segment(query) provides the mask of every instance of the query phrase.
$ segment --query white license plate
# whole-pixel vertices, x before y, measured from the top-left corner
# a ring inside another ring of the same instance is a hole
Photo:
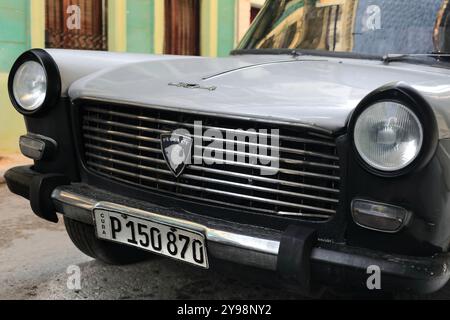
[[[94,218],[97,238],[112,241],[131,246],[176,259],[208,269],[208,262],[204,235],[177,227],[166,225],[137,217],[104,209],[94,209]]]

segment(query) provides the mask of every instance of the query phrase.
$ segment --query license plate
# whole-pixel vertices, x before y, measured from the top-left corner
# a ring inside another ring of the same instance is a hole
[[[96,234],[98,238],[111,241],[135,247],[202,267],[208,269],[208,262],[204,235],[199,233],[164,224],[158,223],[138,217],[130,215],[103,209],[94,209],[94,218],[96,230]]]

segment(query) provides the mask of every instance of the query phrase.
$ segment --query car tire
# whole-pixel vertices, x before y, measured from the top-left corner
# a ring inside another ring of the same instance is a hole
[[[135,248],[107,241],[99,240],[95,235],[94,227],[90,225],[65,217],[64,216],[64,221],[67,232],[74,245],[83,253],[95,259],[110,265],[125,265],[140,262],[148,259],[152,257],[152,254]]]

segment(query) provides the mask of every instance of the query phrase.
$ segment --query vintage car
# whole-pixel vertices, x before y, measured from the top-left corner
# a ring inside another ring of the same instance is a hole
[[[28,50],[17,59],[9,76],[9,93],[13,105],[25,118],[27,133],[20,138],[21,153],[34,160],[34,165],[10,169],[5,175],[10,191],[29,199],[35,215],[55,223],[60,213],[72,242],[85,254],[109,264],[128,264],[161,254],[205,269],[223,260],[273,271],[306,292],[325,286],[429,293],[440,289],[449,281],[450,209],[450,10],[449,1],[347,0],[325,1],[283,0],[268,1],[235,51],[227,57],[218,58],[40,49]],[[369,283],[378,269],[380,282]]]

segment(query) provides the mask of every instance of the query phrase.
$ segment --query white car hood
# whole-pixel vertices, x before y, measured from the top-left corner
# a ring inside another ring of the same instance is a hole
[[[345,127],[350,114],[363,98],[372,91],[389,83],[401,81],[418,88],[428,96],[437,88],[450,92],[449,71],[445,69],[401,63],[384,64],[380,61],[304,56],[296,58],[286,55],[243,55],[224,58],[197,58],[191,57],[133,63],[110,69],[101,71],[76,81],[69,89],[69,96],[73,100],[82,98],[149,106],[160,106],[182,110],[186,110],[288,121],[315,125],[331,131],[335,131]],[[215,86],[216,90],[190,89],[168,85],[179,82],[198,84],[204,87]]]

